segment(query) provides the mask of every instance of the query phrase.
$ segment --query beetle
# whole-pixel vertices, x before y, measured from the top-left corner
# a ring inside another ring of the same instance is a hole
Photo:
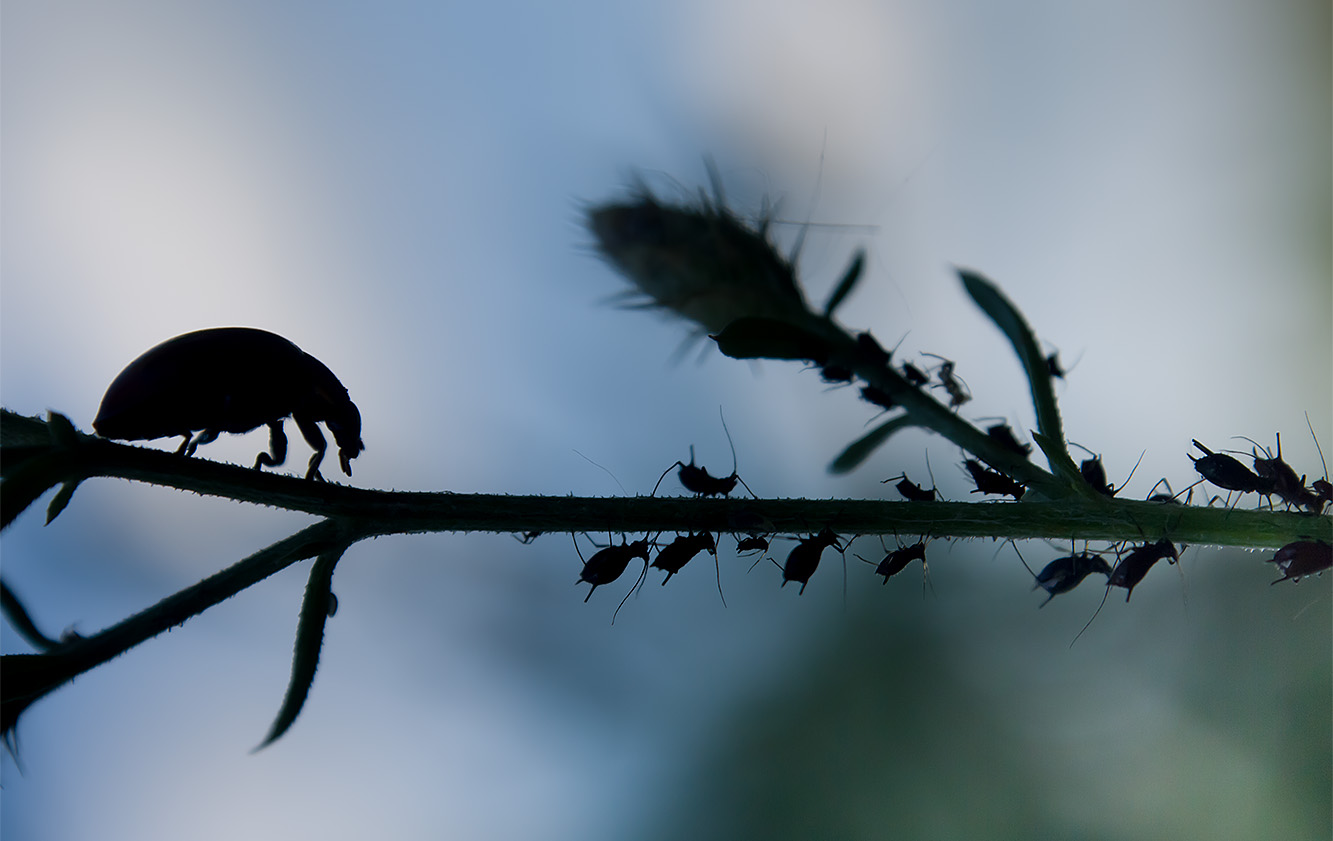
[[[360,412],[337,377],[324,364],[281,336],[256,328],[230,327],[195,331],[162,342],[134,360],[110,383],[92,427],[104,439],[145,440],[174,436],[184,437],[176,453],[191,456],[199,446],[212,442],[223,432],[244,433],[266,424],[270,431],[270,452],[259,453],[254,468],[277,467],[286,461],[287,441],[282,422],[290,415],[313,450],[305,478],[323,480],[318,470],[328,444],[317,423],[323,422],[336,440],[342,472],[351,476],[350,461],[363,451]]]

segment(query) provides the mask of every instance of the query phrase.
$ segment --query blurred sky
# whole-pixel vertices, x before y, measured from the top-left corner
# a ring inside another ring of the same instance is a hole
[[[137,354],[179,332],[238,323],[288,336],[335,370],[362,410],[366,445],[352,484],[374,488],[601,495],[621,492],[581,451],[640,494],[693,443],[703,463],[724,473],[731,458],[716,413],[723,405],[746,482],[763,496],[883,496],[889,474],[924,479],[926,437],[905,434],[853,477],[829,477],[823,468],[871,416],[852,390],[831,391],[798,366],[736,364],[713,353],[671,361],[686,327],[605,304],[624,284],[593,256],[580,216],[587,204],[621,195],[636,172],[664,196],[688,200],[705,181],[701,156],[715,156],[737,210],[752,217],[769,194],[785,217],[875,226],[810,230],[800,267],[812,300],[821,301],[858,245],[870,249],[869,273],[840,316],[907,354],[947,354],[976,396],[962,413],[1033,426],[1024,383],[1004,340],[967,301],[949,265],[974,267],[998,281],[1072,372],[1059,390],[1069,438],[1101,452],[1116,485],[1144,453],[1129,493],[1191,482],[1190,438],[1222,449],[1283,433],[1283,455],[1302,472],[1322,473],[1306,421],[1333,443],[1329,5],[1313,1],[660,3],[12,2],[0,9],[0,402],[24,414],[56,409],[87,430],[107,383]],[[334,578],[340,601],[307,709],[283,741],[250,757],[279,706],[307,564],[287,571],[43,700],[21,722],[24,774],[3,760],[5,838],[617,838],[646,836],[701,801],[688,782],[702,767],[727,768],[728,740],[756,707],[786,693],[866,623],[898,610],[894,633],[930,639],[940,673],[901,690],[927,700],[964,680],[973,704],[1040,710],[1010,737],[1054,752],[1032,779],[1069,783],[1077,795],[1033,819],[1128,838],[1160,818],[1182,837],[1259,838],[1275,813],[1322,833],[1329,814],[1327,775],[1309,799],[1282,789],[1293,757],[1328,754],[1329,715],[1315,715],[1310,739],[1269,755],[1235,732],[1274,704],[1259,675],[1325,688],[1330,667],[1328,580],[1272,589],[1258,557],[1191,551],[1182,573],[1155,571],[1127,607],[1116,596],[1077,647],[1067,645],[1101,597],[1091,586],[1043,609],[1013,554],[985,544],[936,545],[934,600],[909,581],[884,588],[853,557],[847,607],[830,558],[802,597],[723,550],[726,610],[700,560],[663,591],[653,576],[612,627],[613,587],[584,604],[567,535],[522,547],[503,535],[388,538],[352,548]],[[309,518],[107,480],[85,484],[61,519],[44,530],[38,504],[4,536],[4,574],[49,628],[99,629],[300,528]],[[1135,773],[1167,733],[1184,768],[1236,770],[1198,779],[1188,811]],[[950,499],[967,496],[956,452],[933,442],[932,473]],[[1241,693],[1230,708],[1198,710],[1180,699],[1209,680]],[[248,463],[266,441],[260,433],[208,445],[206,457]],[[1198,642],[1237,632],[1252,642],[1234,657],[1196,657]],[[1079,811],[1078,799],[1129,802],[1133,808]],[[294,436],[290,471],[304,465],[305,445]],[[5,626],[4,651],[27,650]]]

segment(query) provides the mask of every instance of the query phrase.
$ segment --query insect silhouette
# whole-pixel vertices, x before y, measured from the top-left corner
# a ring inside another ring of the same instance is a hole
[[[713,555],[716,564],[717,557],[716,542],[710,533],[704,532],[678,536],[669,544],[661,549],[652,563],[650,567],[661,569],[667,573],[662,582],[663,586],[691,560],[701,552],[706,551]],[[720,566],[717,571],[719,595],[722,595],[720,580]],[[725,596],[721,597],[725,607]]]
[[[893,486],[906,500],[917,502],[934,502],[937,497],[937,491],[934,487],[928,490],[915,484],[903,474],[899,477],[892,477],[901,479]],[[883,480],[884,483],[892,481],[892,478]]]
[[[1228,455],[1212,451],[1194,439],[1192,444],[1206,454],[1202,457],[1189,456],[1196,470],[1204,479],[1228,491],[1251,492],[1267,495],[1273,492],[1273,481],[1262,477],[1253,472],[1236,459]]]
[[[769,542],[764,536],[751,535],[737,541],[736,552],[739,554],[754,551],[766,552],[769,547]]]
[[[1264,481],[1272,484],[1272,493],[1280,498],[1285,504],[1298,508],[1303,508],[1311,513],[1321,513],[1325,503],[1318,489],[1307,489],[1304,483],[1306,476],[1297,476],[1295,470],[1282,459],[1281,451],[1280,432],[1276,435],[1277,445],[1277,456],[1273,455],[1267,448],[1248,438],[1240,436],[1256,448],[1253,452],[1254,471]],[[1260,458],[1258,452],[1261,448],[1264,452],[1265,458]]]
[[[1127,589],[1126,602],[1130,600],[1132,591],[1158,561],[1168,559],[1172,564],[1179,560],[1179,555],[1175,545],[1169,540],[1163,539],[1153,543],[1147,543],[1134,549],[1124,558],[1117,563],[1107,582],[1108,587],[1122,587]]]
[[[202,330],[180,335],[155,346],[130,363],[110,384],[92,426],[101,437],[122,440],[143,440],[179,436],[184,438],[176,453],[191,457],[197,448],[215,440],[222,433],[244,433],[266,424],[270,431],[270,452],[259,453],[254,468],[275,467],[285,463],[288,440],[282,424],[289,415],[313,450],[305,478],[323,480],[318,470],[328,444],[318,424],[323,421],[336,440],[342,472],[351,476],[350,461],[363,451],[360,412],[339,380],[324,364],[279,335],[253,328],[229,327]]]
[[[1086,552],[1054,559],[1039,572],[1034,574],[1034,589],[1043,589],[1048,595],[1038,608],[1044,607],[1056,596],[1070,591],[1076,587],[1091,573],[1100,573],[1110,578],[1113,570],[1102,556]],[[1020,553],[1020,560],[1027,566]]]
[[[923,592],[929,577],[929,572],[925,556],[926,542],[922,541],[913,545],[890,551],[886,550],[886,556],[877,563],[863,558],[859,554],[855,555],[862,562],[876,567],[875,574],[884,576],[883,584],[887,584],[889,578],[903,571],[911,561],[918,560],[922,563],[923,585]]]
[[[679,468],[678,477],[681,484],[685,489],[699,496],[728,496],[738,482],[753,496],[755,496],[738,474],[735,449],[723,416],[722,423],[733,457],[733,472],[727,477],[713,477],[704,467],[695,465],[694,447],[690,447],[691,460],[688,465],[678,461],[667,468],[654,486],[654,495],[659,484],[672,469]]]
[[[953,361],[939,355],[930,353],[926,353],[922,355],[940,359],[941,363],[937,366],[936,375],[939,380],[938,387],[943,387],[950,396],[950,408],[956,410],[972,399],[970,391],[962,380],[954,373],[956,365]]]
[[[1006,423],[999,423],[986,428],[986,436],[1003,448],[1025,459],[1032,451],[1032,446],[1028,444],[1022,444],[1016,438],[1010,426]]]
[[[863,400],[878,406],[886,410],[894,408],[897,404],[893,397],[886,391],[878,386],[871,385],[867,385],[860,388],[860,393]]]
[[[976,486],[972,493],[980,492],[984,494],[1012,496],[1016,500],[1021,500],[1026,490],[1025,486],[1002,473],[987,468],[975,459],[966,459],[964,465]]]
[[[928,384],[930,380],[929,376],[914,365],[909,362],[904,362],[901,367],[902,376],[911,384],[919,388]]]
[[[802,594],[819,563],[824,549],[828,547],[839,548],[839,537],[827,527],[820,532],[802,540],[790,552],[783,568],[783,588],[790,580],[801,584],[798,595]]]
[[[586,560],[582,558],[576,538],[573,543],[584,566],[575,584],[587,582],[592,585],[585,599],[586,604],[597,587],[615,582],[625,571],[630,561],[636,558],[643,560],[644,568],[639,580],[641,581],[648,568],[650,539],[646,538],[632,542],[623,541],[619,546],[614,544],[600,549]],[[638,585],[637,581],[617,607],[612,620],[614,622],[619,610]]]
[[[1083,479],[1098,493],[1108,497],[1114,497],[1122,490],[1132,477],[1142,459],[1142,455],[1131,470],[1129,475],[1119,489],[1112,485],[1107,478],[1103,463],[1100,455],[1077,443],[1069,442],[1074,446],[1086,452],[1093,457],[1083,460],[1080,464],[1080,473]]]
[[[1283,577],[1270,583],[1275,584],[1287,580],[1298,581],[1302,577],[1319,573],[1333,566],[1333,546],[1322,541],[1296,541],[1280,548],[1268,562],[1276,564]]]

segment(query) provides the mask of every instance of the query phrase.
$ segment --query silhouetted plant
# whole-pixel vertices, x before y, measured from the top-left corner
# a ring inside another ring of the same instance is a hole
[[[712,477],[690,462],[696,497],[577,498],[376,491],[302,479],[117,443],[81,432],[60,413],[33,419],[4,410],[0,423],[0,527],[6,528],[47,490],[57,489],[46,511],[48,524],[70,504],[78,484],[94,477],[116,477],[318,515],[324,519],[98,634],[56,640],[44,634],[6,584],[3,611],[38,652],[4,656],[0,726],[9,740],[26,707],[72,679],[302,559],[315,558],[300,611],[292,675],[280,710],[260,748],[279,738],[294,723],[313,683],[326,623],[336,609],[331,576],[348,547],[371,536],[449,531],[512,532],[526,543],[543,533],[605,531],[621,534],[621,542],[591,555],[579,579],[597,588],[618,579],[632,558],[641,558],[647,570],[652,549],[669,577],[701,550],[717,554],[717,534],[736,535],[738,551],[769,552],[769,538],[786,534],[799,541],[781,567],[784,581],[808,582],[825,547],[845,551],[848,535],[1077,539],[1133,548],[1113,567],[1088,548],[1048,564],[1033,580],[1051,596],[1066,592],[1094,571],[1130,592],[1158,559],[1176,560],[1176,543],[1272,548],[1283,581],[1316,574],[1329,567],[1333,521],[1323,513],[1329,501],[1327,477],[1308,488],[1280,456],[1254,454],[1255,473],[1233,458],[1208,451],[1194,462],[1203,477],[1277,496],[1294,511],[1228,509],[1180,504],[1175,495],[1130,501],[1108,483],[1096,457],[1076,465],[1068,450],[1051,381],[1065,374],[1053,355],[1043,355],[1027,321],[995,284],[974,271],[958,270],[965,291],[1012,345],[1028,382],[1038,424],[1032,437],[1048,465],[1039,467],[1003,422],[982,430],[956,412],[972,396],[947,358],[924,372],[909,362],[898,365],[870,332],[849,333],[833,317],[863,276],[864,258],[858,251],[819,312],[808,306],[796,277],[795,259],[782,256],[769,238],[767,218],[752,226],[726,207],[720,179],[710,165],[713,193],[692,204],[668,204],[640,186],[629,199],[593,207],[587,218],[601,254],[643,295],[643,303],[693,322],[728,358],[797,360],[817,366],[826,382],[861,382],[862,399],[891,415],[835,457],[829,470],[845,474],[903,428],[929,428],[973,456],[964,462],[980,493],[1013,496],[1014,502],[943,502],[903,476],[896,487],[910,501],[709,498],[730,492],[739,476]],[[889,552],[875,572],[889,578],[925,553],[924,542]],[[343,428],[343,468],[361,442]],[[658,543],[667,531],[686,536]]]

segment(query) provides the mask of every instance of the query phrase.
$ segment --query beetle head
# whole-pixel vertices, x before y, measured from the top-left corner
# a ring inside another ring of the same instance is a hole
[[[343,403],[337,404],[324,421],[339,447],[339,456],[342,469],[346,475],[351,476],[350,461],[362,452],[365,448],[360,436],[361,426],[361,417],[358,409],[348,398]]]

